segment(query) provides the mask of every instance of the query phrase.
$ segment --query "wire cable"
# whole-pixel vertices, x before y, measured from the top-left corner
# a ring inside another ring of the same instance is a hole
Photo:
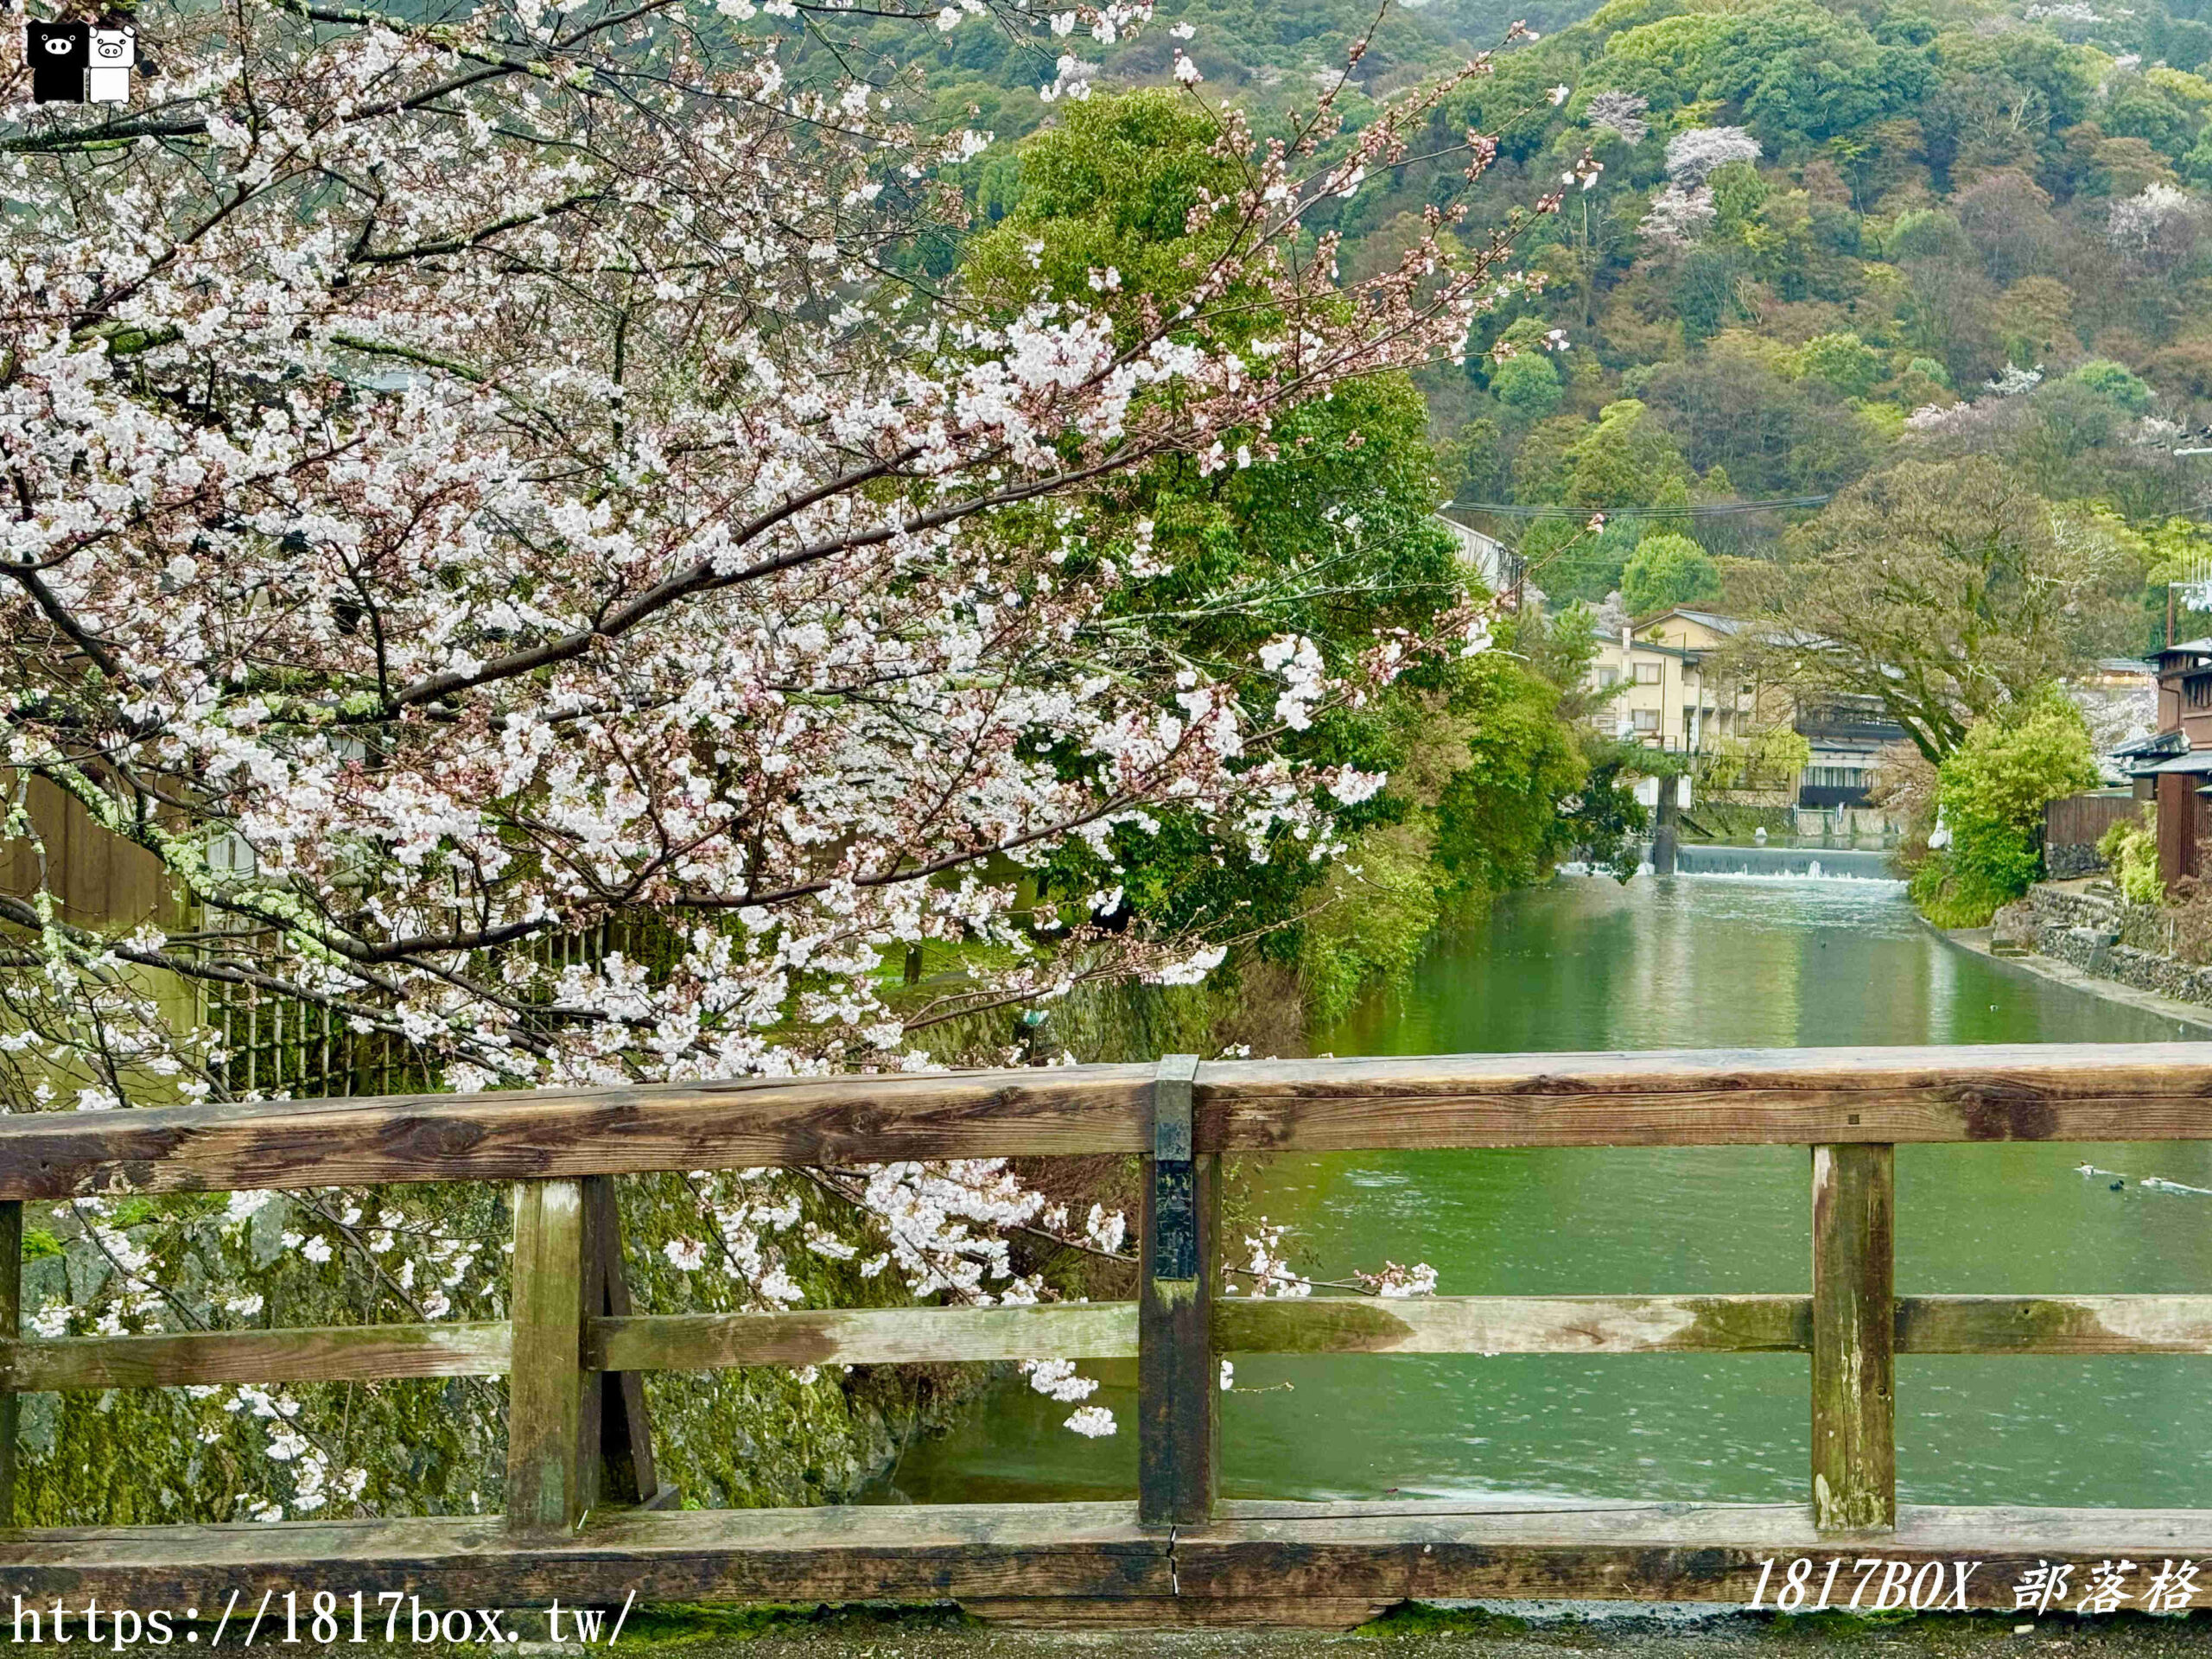
[[[1551,504],[1515,504],[1488,502],[1448,502],[1440,510],[1478,512],[1519,518],[1586,518],[1601,514],[1607,518],[1707,518],[1762,512],[1801,509],[1821,505],[1833,499],[1833,492],[1816,494],[1758,501],[1681,505],[1601,507],[1581,509]]]

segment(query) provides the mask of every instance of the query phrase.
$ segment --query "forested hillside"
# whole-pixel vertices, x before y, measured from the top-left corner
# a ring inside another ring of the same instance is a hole
[[[2212,188],[2212,24],[2149,6],[2098,12],[2093,5],[1618,0],[1554,32],[1546,16],[1434,115],[1431,149],[1308,216],[1313,232],[1342,231],[1356,270],[1379,270],[1419,233],[1423,210],[1464,186],[1459,145],[1471,128],[1500,141],[1471,238],[1555,188],[1586,149],[1605,166],[1594,183],[1517,232],[1544,290],[1500,308],[1472,340],[1465,365],[1424,377],[1446,486],[1461,502],[1511,508],[1475,520],[1524,548],[1553,598],[1604,596],[1655,524],[1670,537],[1631,595],[1758,600],[1730,557],[1772,557],[1789,527],[1892,461],[1999,458],[2008,486],[2080,511],[2121,543],[2099,582],[2109,601],[2098,644],[2139,648],[2152,628],[2145,580],[2197,555],[2194,530],[2168,522],[2198,499],[2204,462],[2171,453],[2212,400],[2205,190]],[[1088,85],[1099,93],[1162,79],[1181,48],[1207,77],[1192,92],[1278,120],[1340,75],[1348,48],[1375,23],[1369,7],[1317,3],[1285,7],[1188,5],[1186,48],[1160,27],[1103,48]],[[1507,35],[1508,16],[1473,3],[1388,10],[1343,95],[1353,129],[1381,96]],[[1055,117],[1033,83],[1052,78],[1049,54],[990,29],[961,29],[935,44],[940,73],[1003,139]],[[1024,191],[1018,147],[998,143],[967,176],[984,225],[1015,209]],[[1651,509],[1587,535],[1590,512]],[[1689,510],[1779,499],[1802,505],[1759,512]],[[1717,563],[1684,557],[1685,529]]]
[[[1609,166],[1599,185],[1530,235],[1533,257],[1552,280],[1532,315],[1568,328],[1569,351],[1483,361],[1433,392],[1471,499],[1585,507],[1827,496],[1897,460],[2001,456],[2009,481],[2054,500],[2101,501],[2139,529],[2156,526],[2196,499],[2196,463],[2170,453],[2212,386],[2212,321],[2204,316],[2203,183],[2212,179],[2212,146],[2202,142],[2212,82],[2196,73],[2212,49],[2212,28],[2152,12],[2096,22],[2088,7],[1834,10],[1793,1],[1724,11],[1623,3],[1507,60],[1466,118],[1503,126],[1505,149],[1530,179],[1549,183],[1561,158],[1590,145]],[[1554,591],[1600,593],[1617,581],[1639,528],[1623,522],[1554,572]],[[1794,513],[1704,519],[1700,535],[1717,552],[1764,552]],[[1504,119],[1546,81],[1573,85],[1563,124]],[[1529,539],[1537,553],[1566,526],[1538,524]]]

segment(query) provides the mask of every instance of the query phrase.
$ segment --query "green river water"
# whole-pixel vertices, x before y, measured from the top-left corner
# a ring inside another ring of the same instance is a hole
[[[1648,875],[1629,885],[1573,877],[1505,899],[1484,922],[1432,947],[1403,993],[1373,1000],[1320,1045],[1343,1054],[2177,1039],[2196,1030],[1967,955],[1922,928],[1894,882]],[[1224,1494],[1294,1498],[1506,1495],[1764,1502],[1802,1500],[1808,1456],[1807,1360],[1796,1355],[1611,1357],[1350,1356],[1243,1357],[1224,1404]],[[1808,1154],[1799,1147],[1352,1154],[1273,1159],[1243,1178],[1255,1208],[1294,1227],[1301,1267],[1322,1278],[1391,1260],[1433,1262],[1446,1294],[1805,1291],[1809,1288]],[[1901,1293],[2202,1292],[2212,1287],[2212,1196],[2138,1186],[2141,1176],[2212,1189],[2212,1144],[1899,1147],[1897,1286]],[[2165,1356],[2087,1360],[1927,1357],[1898,1361],[1899,1491],[1909,1502],[2128,1506],[2202,1505],[2212,1482],[2212,1444],[2196,1436],[2212,1402],[2212,1360]],[[1134,1492],[1134,1361],[1090,1367],[1122,1427],[1113,1438],[1085,1440],[1059,1427],[1069,1410],[1010,1381],[949,1436],[911,1445],[878,1501],[1013,1501],[1122,1496]]]

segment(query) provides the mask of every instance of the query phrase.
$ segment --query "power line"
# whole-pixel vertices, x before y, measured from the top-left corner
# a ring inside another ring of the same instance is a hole
[[[1586,518],[1600,513],[1608,518],[1700,518],[1817,506],[1832,500],[1834,492],[1759,501],[1682,505],[1575,508],[1553,504],[1515,504],[1488,502],[1452,502],[1446,504],[1446,510],[1485,513],[1519,518]]]

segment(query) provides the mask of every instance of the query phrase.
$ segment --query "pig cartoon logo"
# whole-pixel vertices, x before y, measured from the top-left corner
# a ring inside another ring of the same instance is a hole
[[[97,103],[128,104],[131,69],[136,59],[135,28],[126,25],[117,28],[94,28],[90,30],[90,60],[86,75],[86,100]]]
[[[89,25],[82,23],[57,23],[30,22],[26,26],[27,54],[32,68],[33,96],[35,102],[80,102],[85,99],[85,77],[91,63]]]
[[[82,22],[48,22],[32,21],[26,24],[26,50],[32,70],[34,101],[128,104],[131,73],[137,59],[135,27],[126,24],[106,28]]]

